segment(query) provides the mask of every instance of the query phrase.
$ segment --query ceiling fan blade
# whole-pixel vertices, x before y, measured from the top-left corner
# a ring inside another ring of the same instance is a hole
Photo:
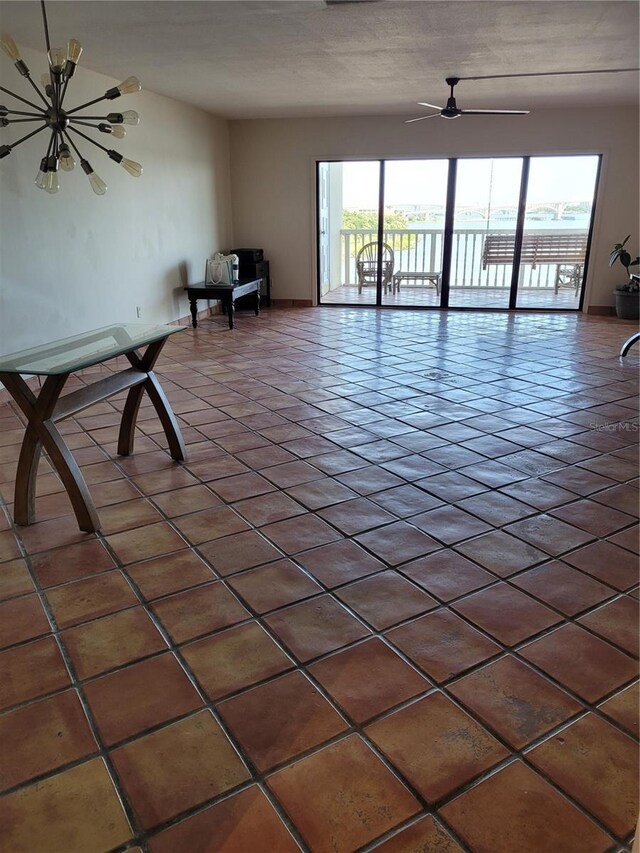
[[[527,115],[531,112],[528,110],[460,110],[460,114],[467,115]]]
[[[410,123],[441,116],[440,115],[440,113],[435,113],[428,115],[424,116],[407,120],[406,119],[404,123]]]
[[[433,109],[441,110],[444,108],[443,107],[429,103],[423,102],[419,102],[418,105],[429,107]]]

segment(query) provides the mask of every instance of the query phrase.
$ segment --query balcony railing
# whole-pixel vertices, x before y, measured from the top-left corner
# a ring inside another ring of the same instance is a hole
[[[512,264],[489,265],[486,270],[482,270],[482,255],[485,236],[489,233],[505,233],[505,229],[465,229],[454,231],[453,240],[451,277],[450,288],[510,288]],[[394,251],[394,271],[439,272],[442,268],[443,233],[441,229],[397,229],[384,231],[383,239]],[[348,286],[357,283],[355,264],[357,254],[364,244],[377,241],[377,231],[363,229],[344,229],[340,231],[341,273],[341,284]],[[523,264],[519,287],[523,289],[554,289],[558,264],[538,264],[534,270],[531,264]],[[548,234],[550,229],[538,230],[527,229],[527,234]],[[562,233],[568,236],[572,234],[585,234],[584,230],[563,230]]]

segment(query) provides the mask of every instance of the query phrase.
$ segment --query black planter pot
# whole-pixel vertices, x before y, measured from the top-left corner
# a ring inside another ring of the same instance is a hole
[[[616,313],[620,319],[635,320],[639,320],[640,298],[640,292],[636,291],[633,292],[614,290]]]

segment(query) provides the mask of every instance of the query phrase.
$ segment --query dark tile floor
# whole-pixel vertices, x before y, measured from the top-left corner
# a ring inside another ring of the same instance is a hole
[[[188,463],[175,465],[165,453],[162,429],[148,404],[142,410],[135,455],[121,459],[115,452],[121,399],[103,403],[62,425],[100,510],[102,534],[80,534],[60,482],[44,459],[38,476],[37,524],[14,528],[10,505],[23,425],[9,404],[0,407],[0,820],[7,853],[207,853],[376,852],[595,853],[629,850],[637,817],[638,655],[638,436],[637,351],[621,364],[616,353],[631,329],[619,321],[564,315],[440,314],[323,308],[239,315],[233,333],[219,316],[170,339],[159,370],[188,442]]]

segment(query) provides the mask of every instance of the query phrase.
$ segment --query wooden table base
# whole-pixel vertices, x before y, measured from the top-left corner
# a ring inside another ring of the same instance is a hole
[[[164,429],[172,458],[178,461],[186,460],[186,451],[177,420],[153,370],[166,338],[150,343],[142,356],[136,349],[125,354],[132,367],[60,397],[71,372],[47,376],[38,395],[34,394],[20,374],[0,372],[0,379],[27,418],[27,425],[18,462],[15,487],[14,518],[18,525],[29,525],[35,521],[36,476],[41,453],[44,449],[61,478],[72,504],[80,529],[89,533],[100,530],[100,522],[86,483],[78,465],[55,424],[60,421],[118,393],[128,389],[119,432],[118,451],[119,455],[129,455],[133,450],[136,421],[143,393],[147,391]]]

